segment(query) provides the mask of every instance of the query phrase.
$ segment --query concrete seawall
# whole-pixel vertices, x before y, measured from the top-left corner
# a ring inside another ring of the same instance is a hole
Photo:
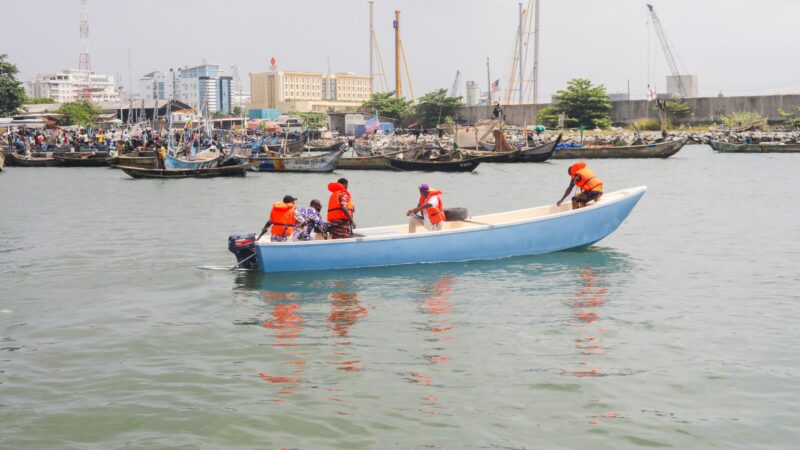
[[[800,106],[800,94],[791,95],[754,96],[740,97],[715,97],[693,98],[685,99],[694,115],[683,119],[677,119],[671,118],[673,124],[706,124],[720,121],[722,117],[731,113],[748,111],[755,112],[767,117],[770,122],[780,122],[784,120],[779,114],[777,110],[782,109],[787,112],[797,111]],[[638,119],[647,118],[659,118],[655,109],[655,102],[649,102],[645,100],[633,100],[611,102],[613,108],[610,114],[615,125],[627,125]],[[520,126],[534,124],[537,112],[549,104],[532,104],[528,105],[509,105],[503,107],[507,124]],[[492,118],[493,106],[474,106],[460,108],[457,114],[464,120],[473,121]]]

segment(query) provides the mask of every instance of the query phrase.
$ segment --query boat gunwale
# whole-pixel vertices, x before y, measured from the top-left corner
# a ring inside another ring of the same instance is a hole
[[[534,223],[560,217],[566,217],[613,205],[640,193],[646,192],[648,186],[642,185],[631,188],[611,192],[606,195],[623,194],[617,198],[604,202],[596,202],[579,209],[572,209],[565,211],[560,211],[542,216],[511,221],[498,224],[479,224],[475,227],[451,229],[436,231],[423,231],[416,233],[408,233],[396,235],[359,236],[343,239],[329,239],[323,240],[301,241],[271,242],[266,234],[259,240],[255,242],[255,246],[274,247],[295,247],[313,245],[332,245],[365,242],[377,242],[389,240],[424,238],[463,233],[467,233]],[[472,217],[467,220],[477,222],[480,218],[494,215],[518,213],[552,205],[542,205],[534,207],[488,214]],[[376,229],[382,229],[406,225],[400,224],[366,228],[365,230]]]

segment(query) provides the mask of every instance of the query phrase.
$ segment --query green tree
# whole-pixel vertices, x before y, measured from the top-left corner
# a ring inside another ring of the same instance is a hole
[[[415,109],[417,121],[419,120],[424,128],[432,128],[449,120],[452,121],[457,109],[464,105],[461,100],[461,96],[456,97],[448,96],[446,89],[439,89],[428,93],[421,97]]]
[[[766,119],[767,118],[758,113],[750,111],[744,111],[742,112],[737,112],[726,115],[722,120],[724,124],[730,127],[743,125],[755,122],[758,122]]]
[[[362,104],[361,109],[372,113],[377,112],[378,116],[395,119],[400,121],[408,117],[413,111],[411,103],[403,98],[397,99],[394,92],[387,92],[383,93],[374,93],[370,99]]]
[[[60,122],[61,125],[79,125],[84,126],[89,125],[93,125],[98,115],[102,113],[101,109],[85,99],[80,101],[62,104],[57,113],[65,115]]]
[[[7,61],[7,54],[0,54],[0,117],[4,117],[15,114],[24,103],[25,97],[25,93],[21,83],[15,77],[18,72],[16,65]]]
[[[26,97],[24,101],[25,106],[26,105],[35,104],[49,104],[56,103],[53,99],[49,98],[40,98],[36,97],[32,98],[30,97]]]
[[[237,105],[233,108],[232,113],[235,116],[239,117],[243,116],[243,111],[242,107]]]
[[[668,116],[672,118],[685,118],[690,116],[692,111],[688,104],[684,101],[678,96],[673,96],[665,102],[665,110]]]
[[[328,118],[327,114],[314,112],[306,112],[295,114],[304,119],[304,127],[307,129],[315,129],[326,128],[328,125]]]
[[[558,91],[554,97],[554,103],[538,112],[539,121],[550,127],[557,127],[558,117],[562,112],[565,116],[565,126],[569,127],[582,125],[587,128],[607,128],[611,126],[611,118],[609,112],[613,109],[604,85],[593,86],[590,80],[577,78],[569,81],[566,89]]]
[[[798,107],[796,111],[787,113],[782,109],[778,110],[779,115],[786,119],[785,124],[792,128],[800,128],[800,107]]]

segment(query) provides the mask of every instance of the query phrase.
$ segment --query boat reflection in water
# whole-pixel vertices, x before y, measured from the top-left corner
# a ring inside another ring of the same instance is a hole
[[[275,339],[270,345],[274,347],[287,347],[286,355],[290,359],[282,361],[285,368],[278,373],[270,370],[270,373],[260,372],[259,376],[264,380],[278,386],[278,395],[291,395],[296,393],[301,379],[301,375],[304,371],[303,367],[306,363],[305,358],[305,352],[297,349],[297,339],[303,328],[303,318],[299,311],[298,294],[267,291],[262,293],[264,301],[271,307],[271,315],[263,322],[262,327],[272,331]],[[279,397],[272,400],[277,403],[282,403],[283,399]]]
[[[241,313],[271,332],[260,337],[252,358],[258,360],[262,378],[280,400],[311,402],[332,414],[354,415],[371,402],[381,403],[381,407],[443,418],[455,415],[446,407],[476,386],[466,380],[487,377],[483,387],[488,388],[510,374],[534,374],[532,381],[564,376],[581,379],[603,377],[602,359],[611,349],[604,341],[605,323],[601,314],[608,301],[608,288],[623,289],[635,262],[623,253],[595,246],[585,250],[509,258],[501,260],[369,268],[365,269],[270,274],[237,273],[234,288]],[[553,345],[563,345],[565,338],[576,351],[561,355],[560,360],[547,362],[539,357],[525,358],[519,351],[550,355]]]

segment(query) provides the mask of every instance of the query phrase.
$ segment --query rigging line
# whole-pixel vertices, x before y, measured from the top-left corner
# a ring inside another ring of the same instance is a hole
[[[379,66],[380,70],[380,76],[379,80],[380,80],[383,91],[385,93],[388,89],[388,81],[387,81],[382,58],[376,35],[373,29],[372,35],[373,33],[373,40],[376,51]]]
[[[524,60],[522,66],[522,72],[527,74],[527,64],[530,58],[530,39],[532,22],[530,11],[532,11],[532,6],[533,0],[529,0],[528,7],[523,12],[524,29],[527,25],[527,32],[523,35],[525,36],[524,43],[524,54],[523,52]],[[533,69],[531,69],[531,76],[526,80],[523,79],[523,84],[521,87],[522,92],[520,97],[524,99],[528,97],[528,92],[530,92],[531,100],[533,91],[532,87]]]
[[[400,40],[400,47],[402,54],[403,59],[405,68],[407,81],[409,86],[410,94],[411,92],[412,103],[416,103],[412,80],[410,76],[410,72],[409,68],[406,54],[404,46],[402,40]]]

